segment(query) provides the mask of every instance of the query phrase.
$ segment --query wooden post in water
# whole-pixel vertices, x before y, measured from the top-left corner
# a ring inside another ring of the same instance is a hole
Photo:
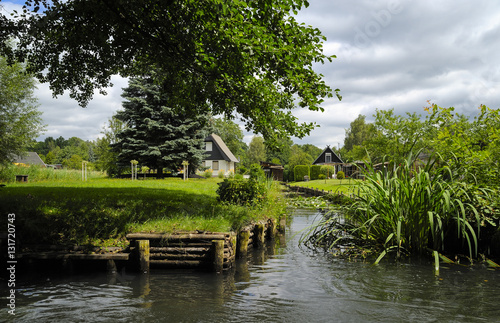
[[[238,235],[237,248],[237,252],[236,254],[238,258],[246,256],[248,252],[248,246],[250,235],[250,231],[246,230],[241,230]]]
[[[259,223],[255,225],[254,240],[254,247],[259,248],[263,248],[264,246],[265,239],[264,230],[264,224]]]
[[[274,219],[269,219],[268,222],[267,238],[270,239],[274,239],[276,235],[277,228],[276,227],[276,220]]]
[[[139,269],[141,273],[148,273],[149,271],[150,250],[149,245],[149,240],[136,240],[135,245],[137,252]]]
[[[115,274],[117,271],[117,269],[115,261],[112,259],[108,259],[107,262],[107,270],[108,274]]]
[[[223,268],[224,256],[224,241],[222,240],[212,240],[212,249],[213,271],[217,272],[218,273],[222,272]]]
[[[286,225],[286,218],[284,215],[281,219],[280,217],[279,230],[280,233],[285,233]]]

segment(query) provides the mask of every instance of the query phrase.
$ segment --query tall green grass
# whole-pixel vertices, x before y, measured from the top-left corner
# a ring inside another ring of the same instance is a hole
[[[82,180],[82,170],[64,169],[55,169],[48,167],[42,167],[37,165],[27,166],[20,166],[11,164],[13,165],[0,166],[0,182],[5,183],[13,183],[16,179],[16,175],[28,175],[28,182],[54,181],[73,181]],[[105,173],[94,171],[87,171],[87,180],[105,177]]]
[[[443,253],[463,247],[471,258],[477,256],[480,225],[483,219],[480,206],[490,199],[490,191],[460,182],[459,172],[454,172],[437,158],[432,158],[425,165],[410,156],[400,165],[391,170],[377,171],[369,162],[366,169],[362,170],[367,180],[359,185],[360,194],[351,205],[341,208],[339,216],[331,214],[309,233],[308,242],[331,249],[349,251],[354,248],[363,253],[379,252],[376,264],[389,252],[394,252],[397,259],[404,255],[419,255]]]

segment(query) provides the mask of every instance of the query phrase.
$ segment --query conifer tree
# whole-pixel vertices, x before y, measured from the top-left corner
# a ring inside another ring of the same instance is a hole
[[[204,140],[208,134],[207,128],[209,115],[195,115],[187,111],[193,111],[189,98],[185,100],[172,99],[167,92],[168,84],[157,85],[151,76],[131,78],[128,87],[124,89],[122,96],[125,100],[122,104],[123,110],[118,111],[116,118],[120,120],[126,124],[125,128],[117,134],[117,143],[113,145],[113,149],[118,152],[118,160],[121,165],[126,166],[133,160],[139,161],[140,166],[146,166],[152,169],[156,169],[160,178],[162,177],[164,168],[174,171],[182,168],[182,161],[188,161],[192,170],[196,169],[203,159],[204,153]]]

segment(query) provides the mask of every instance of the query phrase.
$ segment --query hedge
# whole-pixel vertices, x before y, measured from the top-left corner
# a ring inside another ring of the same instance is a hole
[[[296,165],[294,169],[294,175],[295,181],[302,181],[304,180],[304,176],[310,176],[309,173],[309,166],[305,165]]]
[[[321,166],[319,165],[312,165],[310,168],[310,178],[311,180],[315,180],[319,179],[319,175],[321,174]]]

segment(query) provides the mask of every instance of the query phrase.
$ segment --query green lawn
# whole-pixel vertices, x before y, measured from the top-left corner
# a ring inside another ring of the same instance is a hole
[[[200,230],[213,231],[228,231],[237,229],[243,225],[266,216],[278,217],[284,208],[284,203],[278,192],[273,192],[273,202],[254,207],[245,207],[233,205],[224,205],[217,202],[216,192],[220,179],[191,179],[185,182],[178,178],[170,178],[159,180],[98,179],[86,181],[46,181],[20,184],[14,183],[0,189],[0,209],[3,214],[15,213],[16,239],[22,243],[63,243],[100,245],[123,241],[125,235],[130,232],[166,232]],[[2,216],[2,228],[7,228],[6,216]]]
[[[339,180],[337,179],[330,179],[324,180],[315,180],[304,182],[303,181],[290,183],[291,186],[296,186],[316,188],[322,190],[329,191],[333,193],[339,193],[341,192],[345,194],[356,193],[357,195],[358,187],[360,180],[350,179]]]

